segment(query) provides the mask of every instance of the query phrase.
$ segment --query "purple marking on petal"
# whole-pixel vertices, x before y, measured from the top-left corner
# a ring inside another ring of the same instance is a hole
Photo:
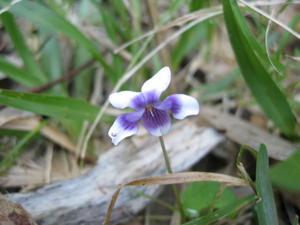
[[[132,129],[140,118],[142,117],[144,110],[141,111],[128,113],[121,114],[117,119],[119,120],[119,121],[122,128],[127,129]]]
[[[145,101],[144,95],[141,92],[141,94],[135,97],[132,101],[132,103],[131,103],[134,109],[138,110],[142,109],[147,105]]]
[[[150,92],[146,92],[142,93],[134,98],[131,103],[132,107],[137,110],[140,110],[144,108],[148,105],[152,105],[157,103],[159,101],[159,97],[156,93],[155,91],[148,91]]]
[[[168,132],[169,129],[171,125],[171,120],[169,115],[166,111],[155,108],[152,106],[148,106],[150,107],[147,107],[143,115],[141,120],[144,126],[151,134],[155,136],[159,136],[163,135]]]
[[[150,105],[151,103],[151,105],[157,103],[159,100],[159,95],[154,91],[150,91],[148,92],[144,92],[142,93],[145,99],[146,105]]]
[[[138,130],[138,125],[137,121],[141,118],[145,110],[141,110],[141,111],[123,114],[117,117],[116,121],[114,122],[112,126],[109,130],[108,135],[111,137],[112,141],[115,145],[125,138],[131,136],[137,132]]]
[[[163,110],[168,110],[172,111],[174,118],[179,119],[183,119],[188,116],[197,115],[199,112],[199,104],[196,98],[193,97],[188,95],[182,94],[175,94],[168,96],[166,99],[156,106],[156,108]]]
[[[178,113],[180,110],[181,106],[179,101],[177,97],[175,96],[177,95],[171,95],[169,96],[157,106],[158,109],[165,110],[170,110],[174,113]]]

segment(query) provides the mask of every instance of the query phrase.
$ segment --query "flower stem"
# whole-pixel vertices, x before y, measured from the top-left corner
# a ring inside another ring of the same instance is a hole
[[[169,159],[167,151],[165,145],[164,141],[163,136],[160,136],[159,138],[162,149],[165,162],[166,170],[167,168],[168,173],[172,174],[173,173]]]
[[[165,164],[167,171],[170,174],[174,173],[173,172],[170,161],[168,155],[165,145],[164,141],[163,136],[159,136],[159,138],[161,146],[163,153]],[[179,193],[176,185],[174,184],[173,183],[172,187],[175,197],[177,206],[179,209],[179,210],[181,217],[182,222],[184,222],[185,219],[184,212],[180,199]]]

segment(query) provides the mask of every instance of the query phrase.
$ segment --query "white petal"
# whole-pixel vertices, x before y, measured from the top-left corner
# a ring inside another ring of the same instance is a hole
[[[132,100],[136,97],[141,94],[140,92],[124,91],[119,91],[121,92],[116,92],[111,94],[109,97],[109,101],[114,107],[118,108],[123,109],[127,107],[132,107],[133,109],[133,104]]]
[[[196,115],[199,113],[200,107],[198,101],[193,97],[188,95],[180,94],[175,94],[176,98],[178,101],[179,106],[180,106],[176,112],[173,112],[174,119],[175,118],[181,120],[188,116],[195,115]]]
[[[111,138],[114,145],[116,145],[122,140],[127,137],[134,135],[138,130],[138,122],[137,122],[141,117],[142,116],[144,111],[143,110],[138,112],[126,113],[119,116],[117,118],[110,129],[109,130],[108,134],[110,138]]]
[[[171,79],[171,72],[169,68],[170,67],[164,67],[161,69],[152,77],[143,84],[141,91],[144,92],[154,91],[159,95],[165,90],[166,90],[170,83]]]
[[[188,116],[193,115],[197,115],[199,112],[199,105],[198,101],[194,97],[183,94],[174,94],[169,96],[158,105],[155,107],[161,110],[168,110],[172,111],[174,118],[179,119],[183,119]]]

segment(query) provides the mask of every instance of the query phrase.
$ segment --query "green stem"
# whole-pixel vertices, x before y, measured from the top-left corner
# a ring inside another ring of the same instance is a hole
[[[167,151],[165,145],[163,138],[163,136],[160,136],[159,138],[162,149],[165,162],[166,170],[167,168],[168,173],[172,174],[173,173],[169,159]]]
[[[164,141],[163,136],[160,136],[159,138],[161,146],[163,153],[165,164],[167,171],[170,174],[174,173],[173,172],[170,161],[168,155],[165,145]],[[172,187],[175,197],[177,206],[179,209],[179,210],[181,217],[182,222],[186,221],[185,220],[184,212],[180,199],[179,193],[176,185],[174,184],[173,183]]]

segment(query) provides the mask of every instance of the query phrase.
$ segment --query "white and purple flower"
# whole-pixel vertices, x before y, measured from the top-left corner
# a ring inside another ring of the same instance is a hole
[[[112,140],[113,144],[117,145],[122,140],[127,137],[134,135],[138,130],[138,121],[140,120],[145,128],[154,136],[161,136],[165,134],[169,131],[171,124],[171,120],[169,112],[173,113],[174,118],[181,120],[190,115],[197,115],[199,112],[199,105],[197,100],[193,97],[182,94],[174,94],[169,96],[161,102],[160,100],[160,96],[167,88],[171,80],[171,73],[169,67],[163,67],[161,70],[143,84],[141,92],[123,91],[112,93],[109,97],[109,102],[116,108],[122,109],[129,107],[137,111],[126,113],[119,115],[113,124],[108,133]]]

